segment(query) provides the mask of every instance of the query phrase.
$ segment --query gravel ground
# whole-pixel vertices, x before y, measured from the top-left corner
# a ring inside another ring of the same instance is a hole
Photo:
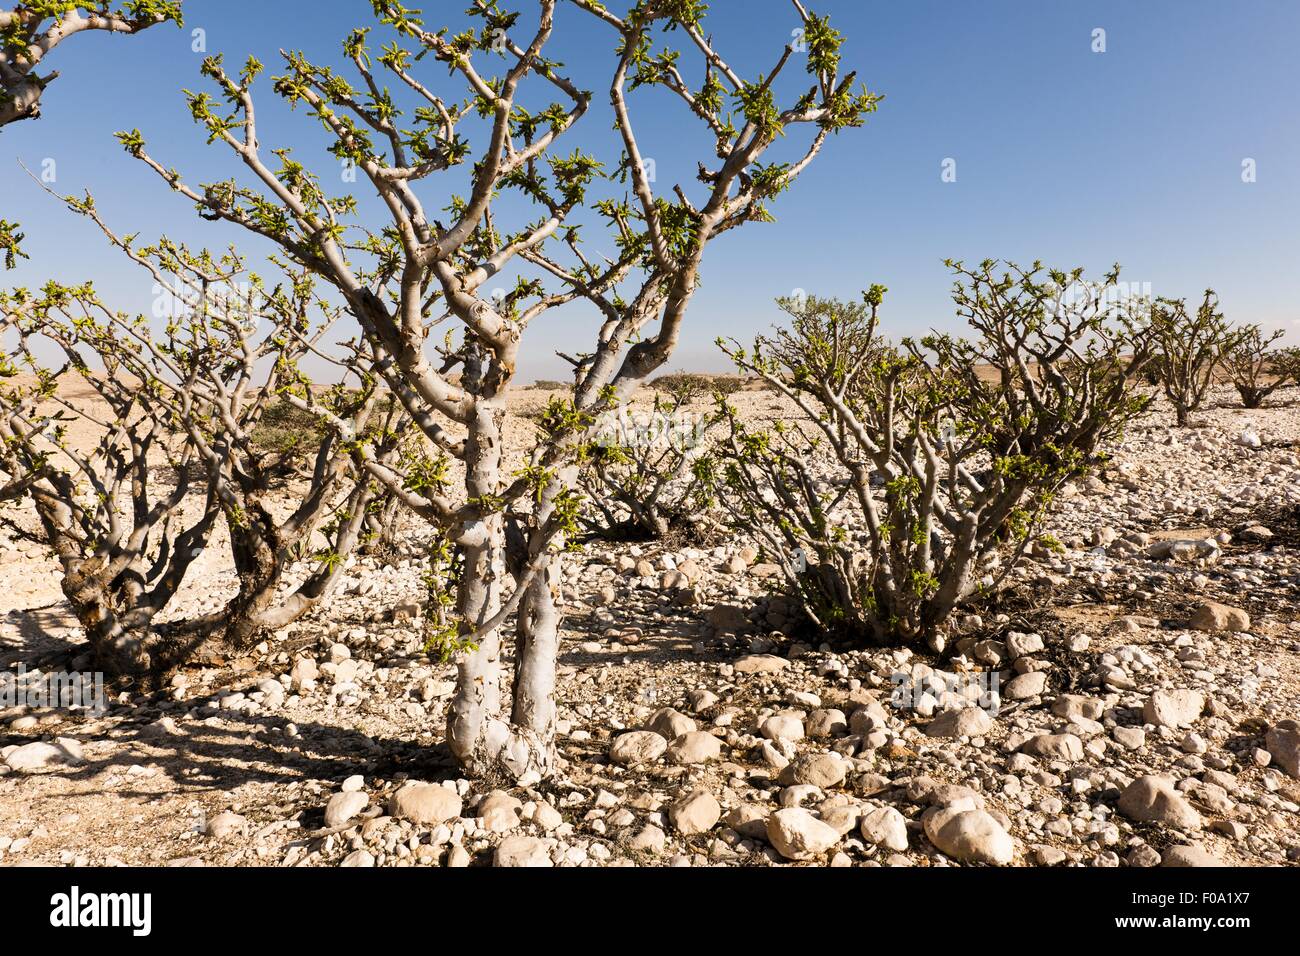
[[[0,709],[0,864],[77,865],[893,865],[1288,865],[1300,860],[1300,394],[1290,388],[1262,411],[1235,408],[1226,389],[1185,430],[1159,405],[1111,449],[1111,465],[1066,494],[1048,528],[1064,549],[1038,548],[997,599],[964,615],[954,652],[943,661],[901,650],[835,648],[798,626],[771,567],[741,535],[710,548],[591,543],[569,565],[559,687],[561,769],[550,781],[499,791],[460,778],[441,738],[454,669],[421,654],[418,546],[386,563],[360,558],[330,603],[240,658],[206,660],[180,671],[168,695],[118,699],[99,717],[59,710]],[[65,668],[83,641],[60,595],[52,561],[0,531],[0,668]],[[217,548],[204,555],[174,615],[219,606],[234,586]],[[744,391],[730,397],[749,420],[789,414],[776,395]],[[511,437],[522,448],[543,393],[525,393]]]

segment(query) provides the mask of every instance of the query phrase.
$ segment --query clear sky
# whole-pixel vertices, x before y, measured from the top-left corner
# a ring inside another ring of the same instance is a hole
[[[1118,260],[1127,279],[1161,295],[1193,298],[1214,286],[1230,319],[1287,329],[1289,343],[1300,344],[1300,7],[1296,0],[905,0],[822,0],[811,4],[846,35],[845,62],[886,99],[864,128],[836,136],[807,174],[775,204],[776,225],[752,224],[713,243],[673,368],[726,368],[711,343],[719,333],[747,337],[779,319],[772,299],[795,290],[853,298],[872,281],[888,285],[885,319],[895,335],[954,327],[944,258],[1007,258],[1101,271]],[[11,125],[0,132],[0,217],[23,222],[31,260],[0,280],[9,285],[91,278],[119,308],[149,309],[149,284],[84,223],[46,197],[17,165],[19,158],[38,172],[52,158],[60,192],[94,191],[109,222],[121,230],[217,247],[236,240],[254,253],[265,250],[232,227],[209,224],[117,145],[112,132],[139,126],[158,160],[183,171],[193,184],[235,174],[233,156],[212,146],[190,121],[180,88],[205,88],[191,30],[204,29],[208,53],[224,52],[233,66],[253,52],[269,67],[259,87],[264,144],[295,146],[295,158],[318,166],[330,163],[312,120],[276,109],[269,77],[279,72],[278,48],[301,49],[320,61],[337,63],[340,41],[353,26],[371,22],[366,0],[185,0],[186,28],[158,27],[136,37],[77,36],[48,61],[64,74],[44,95],[44,119]],[[714,0],[708,22],[720,52],[749,75],[768,69],[797,24],[787,0]],[[551,51],[583,85],[599,94],[579,143],[611,159],[607,99],[611,32],[587,17],[562,9]],[[709,158],[705,142],[678,103],[656,96],[633,103],[647,155],[657,160],[661,183]],[[592,313],[576,309],[528,332],[536,344],[520,370],[523,377],[560,377],[554,349],[577,350],[594,335]],[[410,0],[433,23],[461,23],[465,0]],[[423,186],[428,206],[444,206],[446,186],[434,179]],[[418,66],[433,84],[447,83],[445,69],[428,60]],[[943,182],[943,163],[955,159],[956,182]],[[1242,182],[1246,160],[1254,161],[1255,182]],[[1104,30],[1105,52],[1094,52],[1096,29]]]

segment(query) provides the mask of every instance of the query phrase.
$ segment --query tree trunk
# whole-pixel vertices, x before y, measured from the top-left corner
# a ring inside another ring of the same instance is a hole
[[[187,626],[193,623],[154,625],[155,610],[146,600],[134,605],[93,567],[97,561],[76,561],[77,566],[64,572],[62,589],[87,638],[95,668],[138,689],[162,689],[167,674],[191,655],[206,639],[206,628]]]
[[[365,530],[375,537],[361,549],[365,553],[387,555],[394,553],[399,542],[400,523],[402,516],[399,499],[390,495],[385,498],[383,506],[377,514],[368,515],[365,521]]]
[[[263,620],[273,604],[283,568],[280,544],[273,517],[257,503],[251,503],[243,520],[256,523],[256,527],[244,528],[229,520],[231,548],[239,584],[239,593],[227,608],[226,642],[234,648],[248,647],[265,628]]]
[[[555,763],[556,665],[559,649],[559,627],[562,617],[559,604],[564,565],[563,556],[564,539],[562,535],[538,544],[555,552],[531,583],[518,619],[519,632],[517,670],[514,692],[513,723],[532,734],[544,749],[544,761],[548,770]],[[577,467],[569,466],[561,470],[557,480],[546,492],[537,509],[535,527],[542,528],[553,515],[555,494],[562,488],[573,487],[577,479]]]
[[[280,542],[278,553],[269,552],[267,542],[249,542],[242,547],[246,554],[245,562],[249,569],[249,593],[236,598],[232,605],[230,643],[234,646],[245,646],[263,632],[278,630],[297,620],[331,594],[342,578],[343,563],[354,551],[367,520],[367,509],[373,494],[365,485],[358,485],[347,501],[348,520],[340,527],[334,542],[334,562],[323,563],[292,593],[279,598],[277,593],[284,571],[284,543]]]
[[[152,628],[126,628],[109,586],[91,565],[99,562],[77,561],[66,567],[62,583],[63,592],[85,632],[96,667],[114,676],[137,680],[145,679],[156,669],[149,639]]]
[[[451,751],[469,775],[488,780],[502,779],[512,782],[534,782],[551,772],[550,751],[545,741],[529,729],[512,726],[502,715],[501,635],[499,626],[480,638],[477,648],[462,652],[459,660],[457,685],[447,718],[447,739]],[[485,507],[486,514],[459,532],[458,539],[464,555],[464,566],[457,592],[457,610],[463,627],[473,631],[494,617],[502,606],[502,582],[506,576],[504,516]],[[502,412],[485,402],[471,426],[466,443],[466,489],[471,499],[495,495],[499,492]]]
[[[562,557],[555,556],[530,584],[518,622],[519,632],[517,670],[515,682],[512,718],[516,725],[535,734],[548,747],[553,746],[556,709],[554,697],[556,661],[559,644],[558,630],[561,617],[557,599],[562,573]]]

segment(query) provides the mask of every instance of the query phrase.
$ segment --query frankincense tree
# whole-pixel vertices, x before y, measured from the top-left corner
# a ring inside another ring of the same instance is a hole
[[[701,470],[706,464],[709,435],[722,421],[715,411],[693,407],[712,398],[687,376],[678,381],[657,382],[651,407],[635,411],[626,405],[604,413],[596,423],[594,439],[583,446],[579,480],[586,504],[578,520],[588,534],[609,540],[688,540],[698,545],[712,533],[709,482]]]
[[[37,296],[20,289],[5,298],[4,324],[15,344],[6,366],[11,384],[0,396],[3,469],[33,503],[41,527],[37,537],[51,548],[63,567],[62,586],[102,666],[120,676],[154,680],[214,638],[236,648],[296,619],[324,598],[337,582],[343,563],[359,541],[381,486],[348,450],[347,437],[366,433],[381,462],[394,459],[407,416],[397,406],[381,407],[376,378],[336,386],[315,399],[338,425],[295,453],[267,450],[257,442],[258,425],[279,396],[301,394],[308,388],[297,363],[317,349],[339,314],[316,295],[311,275],[300,269],[269,289],[233,250],[219,257],[167,241],[140,248],[106,228],[89,197],[68,204],[97,223],[114,245],[151,275],[164,308],[166,327],[157,331],[146,317],[111,310],[90,286],[71,287],[50,283]],[[218,612],[160,625],[154,619],[176,596],[194,559],[210,544],[214,523],[221,520],[227,531],[238,584],[236,595]],[[106,418],[66,397],[61,385],[71,376],[90,388],[110,409]],[[294,560],[309,560],[314,567],[301,582],[285,589],[285,571]],[[288,492],[296,503],[285,513],[272,501]],[[315,533],[328,542],[317,552],[307,546]],[[56,368],[41,360],[50,351],[63,359]]]
[[[748,80],[735,71],[706,35],[699,0],[636,0],[620,13],[594,0],[568,0],[564,14],[610,33],[612,50],[605,73],[614,135],[611,161],[567,146],[577,125],[594,113],[593,96],[546,55],[561,2],[537,0],[530,18],[493,0],[471,0],[467,29],[430,28],[416,12],[389,0],[372,0],[376,16],[398,39],[374,53],[365,27],[352,32],[343,47],[352,78],[291,51],[274,91],[326,128],[335,162],[359,173],[386,210],[383,221],[366,220],[355,197],[329,193],[330,166],[312,168],[283,149],[266,148],[254,104],[255,59],[232,75],[218,57],[203,64],[221,97],[190,93],[192,115],[251,172],[253,187],[234,180],[195,187],[150,155],[138,131],[122,135],[124,145],[209,216],[233,222],[279,245],[289,257],[333,286],[364,331],[370,372],[381,378],[434,449],[464,465],[459,494],[384,465],[363,445],[357,453],[371,473],[408,506],[446,531],[460,558],[453,625],[463,649],[447,733],[452,751],[470,771],[533,779],[552,770],[560,565],[577,513],[575,457],[597,416],[626,397],[671,355],[698,284],[705,249],[714,239],[746,223],[769,220],[768,203],[800,176],[836,131],[861,125],[878,100],[840,72],[840,34],[796,0],[792,3],[807,51],[788,44],[765,76]],[[601,321],[590,352],[574,357],[574,388],[543,419],[545,435],[522,468],[503,471],[503,422],[526,331],[549,311],[579,301],[595,307]],[[696,180],[659,187],[636,131],[630,93],[640,88],[674,97],[706,130],[712,154],[699,164]],[[500,623],[517,611],[515,678],[510,708],[504,708]],[[581,231],[604,227],[617,252],[599,257]],[[787,67],[804,57],[807,81],[785,94]],[[507,525],[521,526],[521,554],[508,561]],[[770,147],[784,139],[789,161],[763,163]],[[687,80],[684,54],[693,57],[703,78],[696,86]],[[441,65],[450,82],[419,63],[425,59]],[[791,143],[800,128],[810,131],[802,144]]]
[[[1279,329],[1267,336],[1257,325],[1251,324],[1239,329],[1235,342],[1223,354],[1222,363],[1227,376],[1239,393],[1244,407],[1248,409],[1257,409],[1277,390],[1289,384],[1291,378],[1286,372],[1286,356],[1284,350],[1274,349],[1274,344],[1286,333]]]
[[[722,346],[742,370],[762,377],[802,414],[769,430],[747,426],[725,405],[731,433],[719,445],[714,473],[721,485],[717,498],[738,526],[758,534],[816,623],[845,637],[889,643],[925,643],[936,652],[945,646],[944,624],[957,606],[980,590],[994,588],[1019,559],[1061,485],[1087,471],[1099,447],[1145,404],[1130,392],[1130,380],[1147,359],[1130,335],[1128,306],[1113,296],[1118,269],[1097,286],[1083,283],[1081,274],[986,261],[972,269],[955,262],[954,303],[972,331],[969,339],[937,334],[893,345],[880,333],[879,314],[885,289],[874,285],[859,304],[813,298],[780,301],[791,322],[745,349],[733,342]],[[813,467],[819,455],[833,466],[829,480]]]
[[[1152,369],[1163,392],[1173,406],[1177,425],[1188,426],[1191,414],[1201,408],[1217,374],[1221,370],[1226,355],[1239,348],[1244,332],[1231,327],[1220,308],[1218,298],[1214,290],[1206,290],[1200,305],[1190,312],[1185,299],[1161,299],[1153,303],[1143,333],[1153,349]]]

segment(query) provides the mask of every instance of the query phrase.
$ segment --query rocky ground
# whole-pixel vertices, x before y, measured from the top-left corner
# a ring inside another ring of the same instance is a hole
[[[180,672],[167,695],[115,698],[107,713],[0,709],[0,864],[309,866],[672,865],[1286,865],[1300,861],[1300,394],[1288,389],[1266,410],[1242,411],[1226,390],[1184,430],[1159,406],[1113,447],[1110,467],[1066,495],[1049,529],[1060,546],[1041,545],[997,600],[964,614],[952,654],[940,660],[898,650],[835,648],[797,627],[769,566],[741,536],[708,548],[592,543],[570,564],[559,687],[561,771],[551,779],[507,790],[459,778],[441,737],[454,669],[421,654],[419,562],[411,556],[353,561],[345,585],[327,606],[237,659],[209,660]],[[1,536],[0,667],[65,669],[82,641],[59,596],[52,564],[38,551]],[[228,569],[205,563],[178,614],[217,604],[230,586]],[[737,393],[747,416],[785,415],[771,393]]]

